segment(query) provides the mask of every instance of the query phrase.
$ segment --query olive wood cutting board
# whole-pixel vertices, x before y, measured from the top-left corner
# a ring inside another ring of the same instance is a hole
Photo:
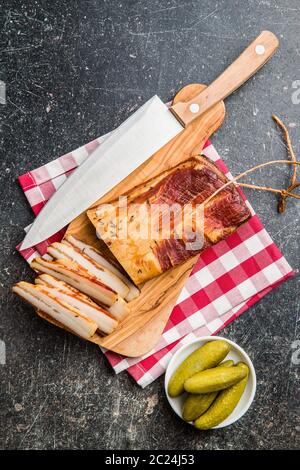
[[[105,348],[129,357],[136,357],[146,354],[156,345],[167,322],[178,297],[199,255],[197,255],[184,263],[148,281],[140,286],[141,292],[139,296],[129,303],[130,312],[118,326],[114,332],[106,336],[94,335],[91,341]],[[158,174],[173,167],[185,160],[200,153],[206,141],[222,125],[225,115],[225,107],[223,102],[219,102],[190,124],[177,136],[158,151],[137,169],[93,205],[94,207],[101,203],[106,203],[113,200],[138,185]],[[73,235],[79,239],[97,248],[103,255],[107,256],[107,246],[97,238],[95,228],[84,212],[69,225],[66,234]],[[181,89],[174,99],[173,104],[180,101],[189,101],[203,89],[206,85],[192,84]],[[39,312],[39,314],[49,321],[49,317]]]

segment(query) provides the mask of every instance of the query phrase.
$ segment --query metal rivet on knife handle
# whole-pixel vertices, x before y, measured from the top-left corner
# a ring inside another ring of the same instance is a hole
[[[263,55],[265,53],[265,49],[264,45],[260,44],[258,44],[255,48],[255,50],[256,54],[261,55]]]
[[[196,103],[192,103],[190,106],[190,111],[195,114],[196,113],[198,113],[200,109],[200,106]]]
[[[198,95],[194,97],[188,102],[180,102],[171,107],[172,112],[185,127],[200,115],[232,93],[244,83],[253,75],[268,61],[278,48],[279,42],[276,36],[271,31],[263,31],[245,50],[214,82]]]

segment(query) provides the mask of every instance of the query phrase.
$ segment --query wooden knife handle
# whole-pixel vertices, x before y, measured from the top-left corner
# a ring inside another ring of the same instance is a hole
[[[266,63],[275,52],[279,44],[277,37],[271,31],[263,31],[244,51],[226,70],[203,91],[188,102],[181,102],[177,103],[170,108],[172,112],[185,127],[191,122],[218,102],[224,99],[242,85]]]

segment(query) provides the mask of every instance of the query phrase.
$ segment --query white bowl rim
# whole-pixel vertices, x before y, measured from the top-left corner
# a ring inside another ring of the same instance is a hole
[[[249,367],[249,374],[252,379],[252,387],[249,399],[247,403],[243,409],[236,415],[229,419],[231,415],[225,420],[226,424],[221,423],[215,427],[210,429],[217,429],[229,426],[240,419],[248,410],[252,403],[256,392],[256,385],[257,385],[255,369],[251,360],[247,353],[236,343],[224,337],[218,336],[203,336],[196,339],[192,340],[185,344],[180,347],[175,353],[171,359],[166,369],[164,382],[165,392],[169,403],[174,412],[184,421],[181,415],[177,411],[173,403],[173,398],[170,397],[168,393],[168,383],[170,379],[168,371],[169,372],[172,366],[180,354],[188,347],[197,343],[201,342],[205,343],[209,341],[219,340],[223,340],[227,342],[241,354],[246,360],[247,364]],[[193,426],[193,422],[185,422]],[[201,344],[198,346],[201,347]]]

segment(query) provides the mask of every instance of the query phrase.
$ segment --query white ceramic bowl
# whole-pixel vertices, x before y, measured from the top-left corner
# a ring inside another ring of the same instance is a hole
[[[236,363],[240,361],[246,363],[249,368],[249,379],[245,390],[238,404],[229,417],[213,429],[221,428],[230,425],[242,417],[246,412],[250,406],[254,398],[256,390],[256,374],[252,362],[249,357],[243,349],[235,343],[225,338],[216,336],[204,336],[181,347],[173,356],[167,368],[165,376],[165,390],[169,403],[177,415],[182,418],[182,408],[186,395],[185,393],[175,398],[171,398],[168,394],[168,384],[171,377],[179,365],[194,351],[209,341],[222,340],[226,341],[232,346],[230,351],[224,360],[232,359]]]

